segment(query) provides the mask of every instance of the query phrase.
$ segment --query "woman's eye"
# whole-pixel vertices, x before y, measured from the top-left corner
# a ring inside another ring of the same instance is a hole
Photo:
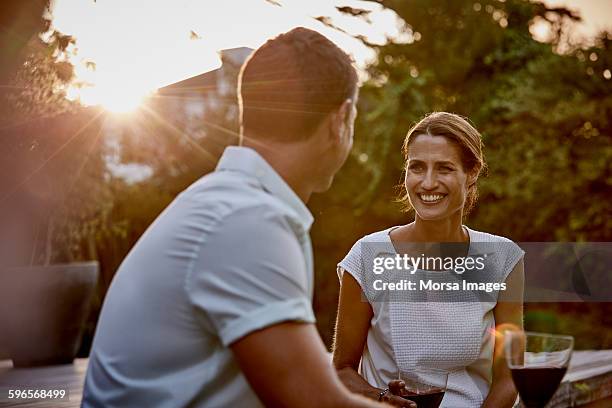
[[[441,169],[443,172],[449,172],[453,171],[453,168],[452,168],[448,166],[445,166],[441,167]]]
[[[418,171],[422,170],[422,165],[416,164],[414,164],[409,166],[409,170],[414,171]]]

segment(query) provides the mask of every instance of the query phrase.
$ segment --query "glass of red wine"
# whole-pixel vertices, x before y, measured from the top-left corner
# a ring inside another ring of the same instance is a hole
[[[554,394],[566,372],[574,346],[574,338],[570,336],[555,335],[521,331],[508,331],[504,336],[506,361],[511,371],[513,380],[523,405],[528,408],[544,408]]]
[[[408,371],[400,371],[399,375],[399,379],[405,382],[405,387],[402,391],[401,397],[413,401],[417,403],[418,408],[438,408],[445,394],[448,380],[448,372],[443,370],[428,368],[415,368]]]

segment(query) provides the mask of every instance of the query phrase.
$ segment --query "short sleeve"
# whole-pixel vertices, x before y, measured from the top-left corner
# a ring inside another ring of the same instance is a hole
[[[238,340],[251,332],[286,321],[298,321],[311,323],[315,321],[308,289],[310,276],[300,244],[288,221],[273,210],[264,207],[238,211],[228,216],[223,220],[217,231],[207,236],[185,283],[190,303],[204,318],[226,346]]]
[[[502,282],[506,280],[507,278],[519,261],[524,256],[525,252],[519,245],[514,242],[510,240],[505,240],[502,243],[505,249],[506,254],[505,261],[503,268],[502,278]]]
[[[338,264],[337,272],[340,282],[342,282],[342,276],[344,270],[356,279],[359,284],[363,289],[365,281],[364,263],[362,253],[362,240],[360,240],[355,243],[347,254]]]

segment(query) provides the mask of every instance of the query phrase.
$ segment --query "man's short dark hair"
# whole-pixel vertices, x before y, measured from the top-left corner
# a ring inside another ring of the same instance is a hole
[[[269,40],[252,54],[242,67],[239,80],[239,90],[241,121],[246,133],[277,140],[289,140],[306,136],[314,132],[326,115],[338,108],[346,99],[353,98],[357,85],[357,75],[349,56],[324,36],[312,30],[300,27]]]

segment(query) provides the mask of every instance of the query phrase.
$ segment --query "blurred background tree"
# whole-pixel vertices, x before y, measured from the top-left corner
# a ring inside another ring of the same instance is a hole
[[[1,156],[0,167],[0,221],[5,232],[0,236],[0,241],[4,250],[0,250],[0,265],[12,264],[18,259],[24,257],[27,250],[18,251],[22,245],[15,245],[9,248],[8,242],[15,240],[23,243],[29,239],[27,232],[22,231],[16,222],[13,229],[9,223],[17,209],[23,208],[23,197],[15,194],[12,200],[3,199],[13,187],[13,177],[17,176],[14,170],[19,163],[14,159],[14,151],[18,149],[23,145],[20,140],[13,139],[10,134],[4,130],[10,118],[9,110],[10,104],[7,98],[7,93],[12,89],[8,86],[23,60],[22,50],[32,37],[48,28],[48,21],[42,16],[48,5],[48,1],[5,1],[0,3],[0,50],[0,95],[0,152]]]
[[[2,80],[2,84],[6,84],[8,79],[12,77],[23,59],[21,51],[32,37],[47,30],[50,22],[48,18],[45,18],[45,13],[48,9],[49,5],[49,0],[7,0],[0,3],[0,25],[3,29],[0,33],[0,55],[3,62],[0,66],[0,80]]]
[[[568,34],[578,17],[568,10],[525,0],[412,0],[387,0],[378,2],[397,14],[402,35],[381,46],[360,38],[376,51],[376,60],[367,67],[367,78],[361,89],[354,150],[328,193],[313,197],[309,205],[316,219],[312,229],[316,276],[315,309],[322,338],[331,345],[338,294],[336,264],[360,236],[413,220],[395,201],[403,174],[401,146],[408,128],[428,111],[446,110],[467,116],[483,134],[489,174],[480,180],[480,202],[466,222],[473,228],[510,237],[516,241],[611,241],[612,235],[612,130],[611,34],[600,33],[593,45],[573,44]],[[0,23],[9,29],[0,32],[0,81],[10,87],[0,87],[0,202],[3,242],[28,241],[36,245],[19,253],[0,245],[0,260],[24,261],[99,259],[102,268],[100,294],[84,341],[83,354],[87,353],[100,303],[118,265],[151,222],[180,191],[213,168],[225,145],[235,144],[238,129],[235,85],[240,65],[226,58],[220,75],[225,91],[215,88],[211,98],[217,101],[203,110],[193,104],[200,96],[158,94],[129,116],[111,116],[66,100],[64,92],[74,73],[64,57],[74,39],[61,33],[48,33],[47,1],[10,1],[0,3]],[[612,309],[609,304],[527,304],[527,328],[577,334],[579,348],[612,348]],[[529,29],[536,22],[544,22],[552,28],[549,43],[537,42]],[[134,181],[119,175],[120,166],[137,166],[142,176]],[[346,6],[338,9],[354,18],[368,19],[368,11]],[[55,238],[53,256],[45,256],[50,230]],[[334,27],[334,21],[321,15],[317,20]]]
[[[96,249],[104,238],[118,234],[120,226],[111,224],[108,216],[113,205],[105,159],[106,147],[102,137],[103,111],[96,108],[87,108],[67,98],[67,89],[74,81],[74,68],[68,58],[75,41],[73,37],[51,29],[50,0],[8,0],[0,3],[0,134],[0,248],[0,273],[10,281],[8,274],[16,272],[10,267],[104,259]],[[92,316],[89,326],[92,333],[96,316]],[[66,299],[43,299],[44,302],[57,301],[62,302]]]
[[[0,99],[0,215],[3,227],[0,239],[2,246],[0,261],[3,265],[23,265],[96,259],[95,238],[106,232],[107,214],[113,203],[104,179],[106,168],[104,161],[105,146],[100,137],[102,110],[86,108],[66,98],[66,91],[74,78],[73,66],[68,59],[69,48],[74,45],[75,39],[50,28],[49,1],[3,1],[1,13],[3,30],[0,38],[3,62],[0,77],[2,83]]]
[[[569,43],[567,34],[578,17],[568,10],[522,0],[493,1],[443,0],[397,1],[381,1],[382,5],[398,14],[402,35],[384,45],[369,44],[378,56],[367,68],[367,79],[361,90],[355,148],[329,193],[314,197],[309,205],[316,219],[312,232],[316,275],[315,306],[319,330],[328,346],[332,339],[338,291],[336,264],[358,238],[371,232],[411,221],[412,214],[402,213],[395,200],[403,169],[401,146],[408,128],[427,112],[445,110],[468,116],[483,135],[490,174],[480,180],[480,203],[466,222],[474,228],[506,236],[518,241],[609,241],[612,235],[610,188],[611,184],[611,157],[610,36],[603,32],[592,47]],[[125,236],[107,239],[97,247],[103,267],[102,296],[123,257],[157,215],[186,186],[213,169],[224,147],[236,143],[237,121],[235,85],[239,66],[226,59],[222,73],[225,92],[210,84],[215,102],[203,110],[191,109],[204,85],[187,84],[188,93],[161,92],[130,118],[106,122],[105,137],[115,151],[117,163],[148,166],[149,176],[132,183],[110,174],[108,178],[114,202],[109,223],[124,225]],[[587,335],[610,309],[609,304],[555,305],[527,305],[528,328],[581,333],[578,347],[612,347],[612,321],[605,324],[600,336]],[[548,43],[537,42],[529,31],[532,24],[541,20],[550,23],[552,36]],[[357,18],[368,18],[366,11],[344,6],[340,10]],[[332,20],[319,18],[325,24],[334,25]]]
[[[612,65],[611,34],[603,32],[592,47],[567,43],[567,31],[579,17],[564,8],[549,8],[542,3],[525,1],[415,0],[410,2],[389,0],[379,2],[400,16],[404,41],[392,41],[382,46],[370,44],[377,52],[376,61],[367,68],[369,78],[361,89],[355,148],[329,193],[315,198],[311,205],[317,218],[312,232],[317,266],[316,310],[320,329],[328,345],[331,340],[336,308],[337,278],[333,272],[336,264],[358,238],[371,232],[412,221],[413,215],[402,213],[394,200],[403,176],[402,142],[410,126],[426,113],[434,111],[451,111],[468,117],[483,134],[489,176],[481,178],[479,203],[466,222],[474,228],[509,237],[517,241],[611,241],[612,235],[612,83],[609,76]],[[541,18],[552,26],[550,43],[537,42],[530,33],[530,25]],[[612,327],[608,324],[604,336],[591,337],[589,347],[612,347]],[[612,308],[605,304],[591,304],[590,316]],[[556,305],[530,305],[534,311],[558,309]],[[364,14],[356,9],[344,9],[348,14],[360,17]],[[571,330],[572,324],[557,322],[555,327]],[[534,328],[539,319],[528,316],[527,322]],[[564,307],[565,319],[572,309]],[[592,321],[594,331],[600,326]]]

